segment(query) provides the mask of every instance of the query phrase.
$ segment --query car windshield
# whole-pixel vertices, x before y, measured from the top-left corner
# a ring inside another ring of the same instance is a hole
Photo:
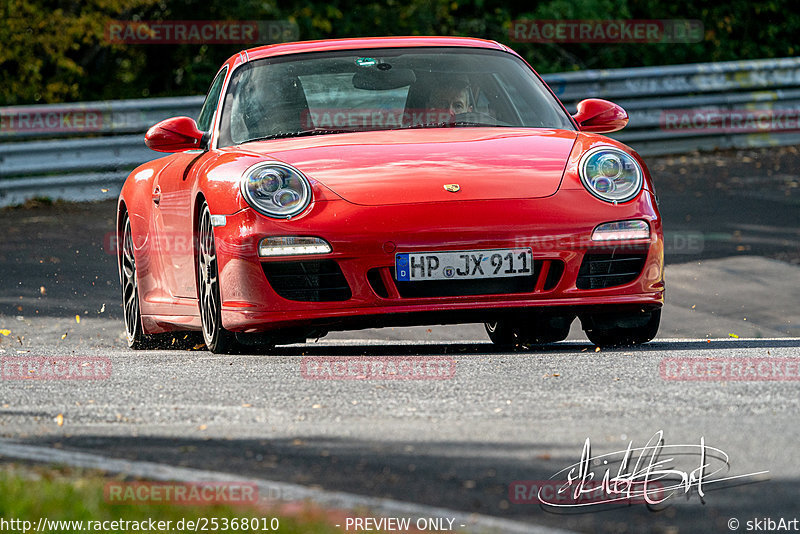
[[[467,127],[502,127],[574,129],[565,111],[526,64],[512,54],[494,50],[466,48],[415,48],[411,49],[381,49],[329,52],[275,57],[252,61],[236,70],[229,84],[224,103],[220,128],[220,146],[229,146],[255,140],[358,131],[416,128]]]

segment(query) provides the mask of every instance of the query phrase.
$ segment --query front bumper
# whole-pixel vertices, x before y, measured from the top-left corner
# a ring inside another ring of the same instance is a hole
[[[302,217],[286,221],[269,220],[249,209],[227,216],[227,225],[215,228],[221,287],[223,326],[232,331],[255,332],[288,327],[352,328],[398,324],[422,324],[478,321],[521,308],[538,307],[575,313],[596,309],[655,308],[663,305],[663,238],[661,222],[653,196],[646,190],[634,200],[617,206],[593,199],[583,190],[563,190],[548,198],[414,204],[374,207],[358,206],[342,200],[318,202]],[[539,271],[527,290],[510,293],[421,296],[398,289],[393,274],[395,252],[454,251],[530,247]],[[323,259],[336,262],[351,292],[346,300],[307,302],[283,298],[268,282],[263,264],[270,262],[296,262]],[[643,258],[636,277],[625,283],[605,288],[581,289],[578,281],[586,254],[639,255]],[[260,259],[257,253],[258,241],[267,235],[317,236],[331,243],[334,252],[320,256],[300,256]],[[651,225],[650,239],[612,243],[590,241],[591,231],[600,223],[641,218]]]

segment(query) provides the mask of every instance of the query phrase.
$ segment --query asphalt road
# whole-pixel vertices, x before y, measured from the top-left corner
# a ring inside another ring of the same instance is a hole
[[[794,456],[799,438],[797,381],[693,382],[668,380],[659,370],[664,358],[794,358],[800,362],[800,339],[745,341],[673,341],[652,343],[641,348],[596,352],[590,344],[570,343],[535,352],[503,353],[482,342],[420,344],[366,340],[287,347],[270,356],[215,356],[202,351],[132,352],[114,349],[77,351],[70,356],[110,358],[110,377],[94,381],[3,381],[0,434],[33,444],[233,473],[451,508],[588,532],[723,532],[730,517],[785,517],[800,512],[796,500],[800,469]],[[672,499],[670,508],[651,512],[643,503],[602,512],[561,515],[545,511],[537,504],[515,504],[508,490],[518,480],[545,480],[579,460],[585,438],[591,438],[595,455],[643,445],[659,429],[668,445],[705,443],[729,454],[729,476],[768,470],[771,480],[708,492],[703,505],[696,494]],[[314,380],[303,374],[303,357],[363,357],[373,363],[389,356],[422,355],[430,359],[450,358],[455,366],[453,376],[445,380]],[[43,348],[22,353],[6,349],[5,358],[63,355],[63,351]]]
[[[0,212],[0,358],[108,357],[110,377],[87,381],[0,380],[0,436],[28,443],[214,470],[445,507],[588,532],[725,532],[731,516],[741,520],[800,516],[796,497],[800,471],[794,456],[799,438],[797,381],[674,381],[660,375],[661,363],[668,358],[729,359],[740,363],[749,358],[800,358],[800,216],[796,170],[800,162],[798,151],[790,147],[769,151],[659,158],[652,162],[667,231],[667,303],[659,339],[643,347],[597,352],[584,340],[575,322],[569,342],[529,352],[503,353],[493,349],[479,325],[335,333],[317,342],[258,355],[214,356],[200,349],[134,353],[124,348],[118,281],[107,235],[113,228],[113,202],[78,205],[32,206]],[[696,494],[671,499],[671,506],[653,511],[642,505],[558,515],[535,504],[516,504],[508,493],[516,480],[544,480],[579,460],[584,440],[591,438],[595,455],[642,445],[660,429],[666,444],[699,444],[700,437],[729,454],[729,476],[769,470],[769,480],[708,491],[703,505]],[[365,357],[369,362],[408,355],[451,359],[456,373],[447,380],[310,380],[302,375],[304,357]]]

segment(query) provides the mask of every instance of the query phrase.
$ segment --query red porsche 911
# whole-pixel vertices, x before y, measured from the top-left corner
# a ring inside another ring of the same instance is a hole
[[[225,353],[240,345],[297,343],[337,330],[385,326],[483,322],[493,343],[510,347],[563,341],[577,317],[591,342],[601,346],[649,342],[657,333],[663,301],[663,233],[651,177],[641,157],[625,145],[599,134],[621,130],[629,118],[620,106],[598,99],[583,100],[572,117],[534,70],[518,55],[500,43],[474,39],[425,37],[352,39],[281,44],[244,50],[228,60],[215,77],[198,118],[178,117],[160,122],[148,131],[144,141],[152,150],[174,153],[135,168],[124,185],[118,205],[119,262],[128,345],[139,349],[167,332],[200,330],[211,352]]]

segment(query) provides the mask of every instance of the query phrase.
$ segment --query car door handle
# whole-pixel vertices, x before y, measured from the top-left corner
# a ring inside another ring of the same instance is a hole
[[[161,197],[161,190],[159,185],[156,185],[153,191],[152,196],[152,200],[157,207],[160,203]]]

